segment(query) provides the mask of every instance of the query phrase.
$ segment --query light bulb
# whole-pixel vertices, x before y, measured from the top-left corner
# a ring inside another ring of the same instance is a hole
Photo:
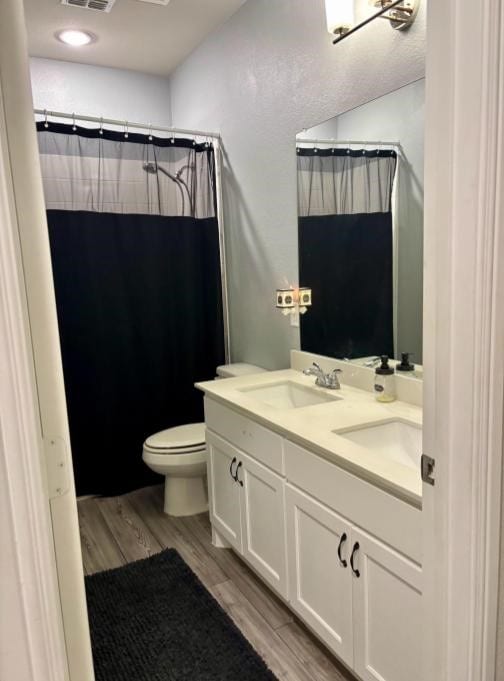
[[[347,32],[354,24],[354,13],[353,0],[325,0],[327,27],[328,32],[332,35]]]
[[[92,42],[96,41],[96,36],[86,31],[71,29],[58,31],[55,35],[57,39],[61,42],[73,47],[81,47],[89,44]]]

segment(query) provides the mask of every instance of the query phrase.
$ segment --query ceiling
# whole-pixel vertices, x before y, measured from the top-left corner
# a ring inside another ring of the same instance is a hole
[[[35,56],[96,65],[128,69],[165,76],[169,75],[212,31],[227,21],[246,0],[170,0],[167,7],[138,0],[117,0],[109,13],[61,5],[61,0],[24,0],[30,55]],[[65,28],[76,28],[90,31],[99,38],[95,43],[81,48],[73,48],[56,41],[54,32]]]

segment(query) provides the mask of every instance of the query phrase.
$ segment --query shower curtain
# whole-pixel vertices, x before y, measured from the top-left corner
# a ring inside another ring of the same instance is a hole
[[[392,191],[397,159],[395,150],[369,150],[298,148],[298,201],[299,285],[312,287],[313,305],[301,321],[301,346],[303,350],[339,358],[351,358],[383,354],[394,356],[393,337],[393,266]]]
[[[77,494],[117,495],[162,480],[142,462],[142,443],[149,434],[172,426],[203,420],[202,396],[193,386],[194,382],[214,378],[216,366],[224,362],[224,343],[219,239],[215,205],[214,154],[211,145],[134,134],[42,123],[37,126],[48,223]]]

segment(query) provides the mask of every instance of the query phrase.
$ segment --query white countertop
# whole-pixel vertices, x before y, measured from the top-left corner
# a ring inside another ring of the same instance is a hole
[[[422,497],[422,486],[420,471],[381,456],[336,434],[333,430],[373,424],[397,417],[422,426],[422,408],[399,400],[388,404],[377,402],[373,393],[344,384],[338,392],[316,387],[317,390],[342,399],[305,407],[286,409],[272,407],[255,398],[252,393],[242,392],[244,388],[265,386],[283,381],[290,381],[306,387],[315,388],[314,376],[305,376],[299,370],[289,369],[197,383],[196,387],[214,399],[262,424],[298,444],[414,505],[420,508]]]

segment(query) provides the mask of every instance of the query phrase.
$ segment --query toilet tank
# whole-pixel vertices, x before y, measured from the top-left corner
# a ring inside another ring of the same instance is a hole
[[[216,370],[217,375],[215,379],[234,377],[265,372],[267,370],[258,366],[245,363],[234,363],[218,366]]]

